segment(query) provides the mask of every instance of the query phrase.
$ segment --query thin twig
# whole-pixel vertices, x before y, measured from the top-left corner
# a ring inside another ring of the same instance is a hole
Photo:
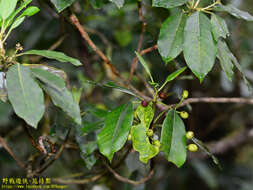
[[[253,99],[249,98],[233,98],[215,97],[204,97],[200,98],[189,98],[185,100],[179,105],[177,107],[177,108],[182,107],[189,104],[202,103],[231,103],[246,104],[253,105]],[[177,104],[173,104],[169,105],[161,104],[160,103],[156,105],[162,110],[167,110],[176,106]]]
[[[253,99],[251,98],[231,98],[217,97],[219,98],[213,97],[205,97],[201,98],[192,98],[186,99],[182,104],[181,103],[179,107],[180,107],[184,106],[188,104],[199,103],[231,103],[248,104],[252,104],[253,106]]]
[[[152,168],[149,173],[146,177],[145,177],[137,181],[132,180],[124,177],[118,174],[115,170],[111,168],[109,164],[107,164],[104,160],[104,164],[109,171],[113,174],[116,179],[122,182],[134,185],[138,185],[142,184],[146,182],[153,176],[154,172],[154,171]]]
[[[137,47],[137,52],[140,53],[143,42],[144,35],[146,28],[147,23],[146,23],[143,13],[142,6],[142,2],[140,1],[138,1],[138,12],[139,18],[142,24],[141,34],[140,35]],[[137,59],[133,59],[133,62],[131,67],[129,76],[128,81],[129,82],[131,81],[133,74],[138,64],[138,60]]]
[[[119,72],[110,62],[110,61],[105,55],[95,44],[90,38],[88,34],[84,29],[80,23],[78,19],[75,14],[73,14],[70,16],[70,20],[73,25],[77,28],[80,33],[82,37],[89,45],[95,52],[104,62],[107,66],[108,65],[113,73],[114,74],[117,76],[119,76]]]
[[[2,144],[3,148],[8,152],[17,163],[19,167],[24,168],[25,168],[25,166],[15,155],[8,146],[4,139],[4,137],[3,139],[0,135],[0,144]]]

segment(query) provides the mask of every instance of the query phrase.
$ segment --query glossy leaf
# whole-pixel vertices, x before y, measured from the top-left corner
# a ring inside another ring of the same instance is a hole
[[[184,67],[174,72],[167,76],[166,80],[165,81],[161,87],[160,87],[159,91],[169,82],[173,80],[183,72],[185,71],[187,67]]]
[[[124,2],[124,0],[109,0],[112,2],[119,8],[121,8],[123,6]]]
[[[13,23],[10,28],[10,31],[14,29],[20,25],[25,19],[25,17],[19,17],[21,18],[17,18]]]
[[[59,85],[59,80],[62,80],[61,84],[63,82],[64,82],[59,76],[57,80],[52,80],[50,84],[48,83],[40,82],[42,87],[51,98],[51,99],[54,104],[55,105],[59,107],[69,116],[78,124],[81,125],[81,118],[79,105],[75,102],[73,97],[70,91],[65,87],[60,90],[54,87]]]
[[[149,68],[146,62],[141,55],[137,52],[135,52],[140,62],[149,76],[152,82],[154,82],[154,81]]]
[[[103,130],[97,135],[97,141],[100,152],[104,155],[111,161],[115,152],[116,152],[122,148],[127,140],[128,135],[133,121],[133,118],[134,112],[132,103],[128,103],[116,108],[106,115],[105,122]]]
[[[48,86],[52,86],[50,87],[54,88],[59,91],[63,90],[65,87],[65,82],[60,78],[54,74],[51,73],[45,70],[38,68],[31,68],[31,71],[34,76],[35,77]]]
[[[237,17],[235,18],[243,19],[249,21],[253,21],[253,16],[247,12],[240,10],[232,5],[233,4],[228,4],[230,5],[221,5],[218,7],[222,10],[227,12],[233,16]]]
[[[154,110],[152,107],[152,103],[148,103],[150,104],[146,107],[140,106],[139,105],[135,113],[135,115],[139,118],[140,122],[139,124],[135,125],[132,126],[131,131],[131,135],[132,139],[133,147],[138,153],[139,151],[139,158],[141,162],[146,163],[152,158],[158,154],[160,149],[156,146],[151,144],[149,139],[147,135],[147,132],[153,119],[154,115]]]
[[[14,18],[29,4],[33,1],[31,0],[27,0],[23,2],[11,15],[7,18],[5,23],[5,27],[7,27],[12,23]]]
[[[220,37],[225,38],[229,35],[229,31],[226,23],[224,19],[215,14],[212,14],[211,18],[212,30],[213,35],[215,40],[216,40],[217,42]]]
[[[32,77],[29,69],[20,65],[21,64],[16,64],[12,66],[8,69],[7,76],[7,85],[8,97],[13,107],[15,112],[18,116],[22,118],[30,125],[35,128],[37,128],[37,125],[44,113],[45,109],[44,102],[44,98],[42,90]]]
[[[31,50],[27,51],[21,54],[24,55],[37,55],[45,57],[50,59],[54,59],[61,62],[69,62],[76,66],[80,66],[82,65],[80,61],[74,58],[68,56],[61,52],[46,50]]]
[[[0,17],[4,20],[6,20],[11,14],[15,9],[16,5],[18,0],[1,0],[0,3]]]
[[[178,11],[178,12],[171,16],[162,24],[158,41],[158,49],[161,56],[166,58],[167,61],[175,58],[180,54],[183,49],[183,36],[184,28],[186,20],[186,16],[182,11]]]
[[[197,11],[190,16],[187,20],[184,32],[184,43],[183,50],[185,59],[188,66],[199,79],[201,83],[207,74],[212,68],[214,64],[217,51],[217,48],[212,36],[211,29],[211,24],[208,18],[204,13]]]
[[[180,6],[186,3],[188,0],[153,0],[152,5],[153,7],[157,7],[170,8]]]
[[[62,11],[73,4],[74,1],[75,3],[75,0],[50,0],[54,5],[59,13],[60,12]]]
[[[23,13],[19,16],[21,17],[26,16],[32,16],[40,11],[40,9],[39,8],[34,6],[32,6],[28,7],[28,8],[23,11],[25,12],[21,12]]]
[[[182,120],[178,114],[177,115],[176,110],[169,110],[165,120],[164,121],[162,126],[161,139],[161,151],[165,152],[166,159],[171,162],[175,164],[177,167],[181,167],[184,163],[186,160],[187,153],[186,148],[186,139],[185,135],[186,133],[184,124]]]
[[[29,69],[36,68],[41,69],[49,72],[61,78],[65,81],[67,81],[67,75],[63,70],[53,67],[43,64],[22,64],[22,66],[25,66],[31,68]]]
[[[223,70],[226,74],[227,78],[231,81],[232,81],[233,73],[234,75],[233,68],[233,63],[231,57],[231,53],[225,41],[221,40],[219,40],[218,43],[218,56],[217,56],[220,61],[221,66]]]

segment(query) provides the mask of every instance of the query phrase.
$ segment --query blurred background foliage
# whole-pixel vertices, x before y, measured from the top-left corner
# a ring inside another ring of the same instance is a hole
[[[40,58],[39,63],[51,65],[64,70],[67,74],[69,86],[78,94],[79,89],[82,89],[80,105],[83,115],[85,130],[70,133],[69,144],[59,159],[41,174],[42,176],[57,177],[82,172],[88,177],[106,169],[93,153],[98,148],[94,142],[96,132],[88,133],[90,131],[101,128],[101,123],[107,111],[128,101],[131,97],[115,90],[94,86],[84,81],[87,79],[99,82],[109,81],[108,72],[99,58],[83,40],[78,32],[67,20],[70,9],[58,14],[49,0],[37,0],[33,2],[41,9],[39,13],[29,19],[12,33],[7,45],[10,51],[15,51],[15,43],[21,43],[25,49],[47,49],[58,41],[62,41],[56,49],[77,58],[84,63],[82,67],[76,68],[70,65]],[[146,183],[135,187],[118,181],[109,173],[96,182],[82,185],[69,185],[68,189],[89,189],[98,190],[109,189],[140,190],[148,189],[213,190],[253,190],[253,141],[245,135],[245,139],[217,155],[223,168],[221,171],[208,159],[197,153],[189,156],[186,164],[180,170],[161,157],[154,158],[155,168],[155,175]],[[128,77],[141,30],[136,0],[127,0],[122,8],[118,9],[113,3],[105,0],[79,0],[72,5],[71,11],[75,12],[86,30],[99,48],[103,50],[123,76]],[[198,103],[188,107],[190,118],[185,121],[188,130],[194,131],[197,137],[207,143],[217,143],[233,137],[236,133],[253,128],[253,111],[251,106],[247,105],[225,104],[210,104]],[[167,86],[165,91],[172,94],[164,101],[169,104],[178,101],[179,96],[183,89],[189,90],[191,97],[252,97],[252,93],[243,82],[239,73],[235,75],[232,82],[228,80],[217,63],[202,84],[193,76],[189,70],[175,81]],[[42,159],[35,156],[39,153],[32,146],[27,135],[24,131],[24,122],[13,114],[13,110],[8,103],[0,102],[0,135],[5,138],[8,144],[15,154],[22,160],[36,159],[36,164],[41,164]],[[229,44],[232,51],[239,60],[249,80],[253,83],[253,24],[245,21],[236,19],[227,14],[221,15],[227,21],[230,32]],[[62,112],[49,105],[38,130],[30,130],[35,139],[44,134],[49,134],[52,141],[59,145],[63,142],[69,128],[73,126]],[[147,25],[144,37],[143,50],[156,44],[162,22],[170,15],[170,11],[162,8],[152,8],[150,0],[143,0],[144,15]],[[150,67],[155,80],[162,82],[166,76],[180,66],[185,65],[182,55],[172,62],[165,65],[157,50],[144,56]],[[146,175],[150,166],[142,164],[138,159],[137,153],[131,151],[116,170],[122,175],[137,180]],[[26,172],[19,168],[16,163],[2,147],[0,147],[0,177],[26,176]],[[148,77],[139,63],[137,70],[138,76],[134,75],[132,83],[137,89],[147,94],[142,80]],[[253,7],[252,0],[227,0],[226,3],[232,3],[241,9],[253,13]],[[27,56],[23,58],[22,63],[37,63],[36,59]],[[127,151],[127,146],[117,154],[114,163]],[[210,2],[207,0],[202,0],[203,5]],[[80,144],[81,154],[76,145]]]

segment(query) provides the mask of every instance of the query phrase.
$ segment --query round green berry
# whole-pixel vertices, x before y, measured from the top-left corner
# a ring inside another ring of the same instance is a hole
[[[154,133],[152,129],[149,129],[147,132],[147,136],[150,137],[152,137]]]
[[[188,146],[188,150],[192,152],[194,152],[198,151],[198,148],[196,144],[189,144]]]
[[[183,119],[187,119],[189,116],[189,115],[186,111],[182,111],[181,113],[180,111],[180,115]]]
[[[130,133],[128,136],[128,140],[131,141],[132,139],[132,137]]]
[[[186,99],[187,97],[188,99],[189,94],[190,93],[186,90],[184,90],[182,94],[182,98]]]
[[[186,134],[186,138],[190,140],[194,137],[194,132],[192,131],[188,131]]]

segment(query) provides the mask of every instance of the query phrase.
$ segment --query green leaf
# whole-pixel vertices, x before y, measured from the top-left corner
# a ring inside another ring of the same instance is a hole
[[[200,147],[207,155],[211,157],[214,163],[219,166],[220,170],[221,168],[221,167],[219,163],[219,160],[211,153],[209,149],[203,142],[198,139],[194,137],[193,136],[192,141]]]
[[[217,51],[217,47],[213,39],[211,31],[211,25],[210,21],[207,16],[204,15],[204,13],[197,11],[190,16],[187,20],[184,32],[184,43],[183,50],[185,59],[188,66],[199,79],[201,83],[207,74],[212,68],[214,64]]]
[[[154,7],[160,7],[167,8],[171,8],[175,7],[180,6],[186,3],[188,0],[153,0],[152,5]]]
[[[7,74],[7,85],[8,97],[13,107],[15,112],[18,116],[22,118],[30,125],[35,128],[37,128],[37,125],[44,113],[45,109],[44,102],[44,98],[42,90],[39,86],[34,80],[31,75],[29,68],[24,67],[19,64],[14,64],[16,65],[11,66],[8,71]]]
[[[35,77],[48,86],[52,86],[50,87],[54,88],[59,91],[63,90],[65,87],[65,82],[60,78],[54,74],[51,73],[47,71],[40,68],[32,68],[30,69],[32,73],[34,76]]]
[[[140,97],[139,96],[135,94],[135,93],[128,89],[117,85],[115,83],[110,81],[110,82],[105,83],[103,86],[115,89],[120,91],[131,95],[136,97]]]
[[[105,122],[103,130],[97,135],[97,141],[100,152],[104,155],[111,161],[115,152],[116,152],[122,148],[127,140],[128,135],[133,121],[133,117],[134,113],[132,102],[120,106],[108,113],[105,119]]]
[[[17,18],[13,23],[10,28],[10,32],[11,31],[20,25],[25,19],[25,17],[19,17],[21,18]]]
[[[33,1],[31,0],[27,0],[21,4],[18,9],[14,10],[16,11],[12,13],[8,18],[5,23],[5,27],[8,27],[13,21],[13,20],[20,12],[21,11],[29,4]]]
[[[32,16],[40,11],[40,9],[39,8],[34,6],[31,6],[29,7],[25,10],[24,11],[19,17],[28,16]]]
[[[0,3],[0,17],[4,20],[6,20],[11,14],[15,9],[16,5],[18,0],[1,0]]]
[[[96,121],[98,122],[89,123],[85,122],[82,127],[81,129],[83,133],[83,134],[87,134],[94,131],[102,128],[104,123],[104,121]]]
[[[140,119],[140,123],[136,125],[133,125],[131,129],[131,135],[132,139],[133,147],[138,153],[139,151],[139,158],[141,162],[146,163],[152,158],[158,154],[159,152],[159,147],[156,146],[151,144],[149,139],[147,135],[147,130],[148,132],[149,128],[154,116],[154,110],[152,107],[152,103],[148,103],[150,104],[146,107],[140,106],[139,105],[135,113],[136,116]]]
[[[116,85],[114,82],[110,81],[106,83],[101,83],[95,82],[85,79],[83,79],[82,82],[84,82],[94,85],[102,87],[111,88],[116,89],[114,90],[118,90],[125,93],[129,94],[138,98],[140,97],[129,89]]]
[[[225,11],[233,16],[237,17],[235,18],[243,19],[249,21],[253,21],[253,16],[247,12],[240,10],[235,7],[231,4],[227,5],[221,5],[217,8],[219,8],[224,11]]]
[[[27,51],[21,54],[22,55],[37,55],[45,57],[50,59],[54,59],[61,62],[69,62],[76,66],[80,66],[82,65],[80,61],[71,57],[68,56],[61,52],[46,50],[31,50]]]
[[[167,61],[175,58],[180,54],[183,49],[183,33],[186,20],[186,15],[181,11],[180,11],[175,14],[169,17],[162,25],[161,30],[160,28],[160,33],[158,41],[158,48],[159,52],[162,57],[166,58]]]
[[[166,80],[165,81],[158,91],[162,90],[165,85],[169,82],[173,80],[183,72],[185,71],[187,67],[184,67],[174,72],[167,76]]]
[[[161,139],[161,151],[165,152],[166,159],[171,162],[175,164],[177,167],[181,167],[184,163],[186,160],[187,153],[186,144],[186,139],[185,135],[186,133],[184,124],[182,120],[178,115],[175,110],[169,110],[165,120],[164,121],[162,126]]]
[[[54,5],[59,13],[65,9],[73,4],[73,2],[77,1],[75,0],[50,0]]]
[[[215,14],[212,14],[211,18],[212,30],[213,35],[215,40],[216,40],[217,42],[220,37],[225,38],[229,35],[229,31],[225,21],[224,19]]]
[[[121,8],[124,4],[124,0],[109,0],[114,3],[115,3],[115,5],[119,8]]]
[[[147,64],[141,55],[137,52],[135,52],[140,62],[144,68],[145,70],[148,74],[152,82],[154,82],[153,78],[151,74],[150,69],[149,69]]]
[[[22,66],[25,66],[30,68],[30,69],[34,68],[38,68],[49,72],[61,78],[65,81],[67,81],[67,75],[63,70],[53,67],[43,64],[22,64]]]
[[[226,74],[227,78],[231,81],[232,81],[233,73],[234,75],[233,68],[233,63],[231,57],[231,53],[225,41],[220,39],[218,42],[218,54],[217,56],[220,61],[221,66],[223,70]]]
[[[59,78],[56,81],[55,79],[50,82],[52,83],[46,83],[42,82],[41,85],[48,95],[51,97],[53,104],[59,107],[69,116],[78,124],[81,125],[81,118],[79,105],[75,102],[73,97],[70,91],[65,87],[60,90],[59,89],[53,87],[60,85],[59,84],[59,80],[62,80],[60,83],[65,82],[59,77],[55,75],[55,76]]]

